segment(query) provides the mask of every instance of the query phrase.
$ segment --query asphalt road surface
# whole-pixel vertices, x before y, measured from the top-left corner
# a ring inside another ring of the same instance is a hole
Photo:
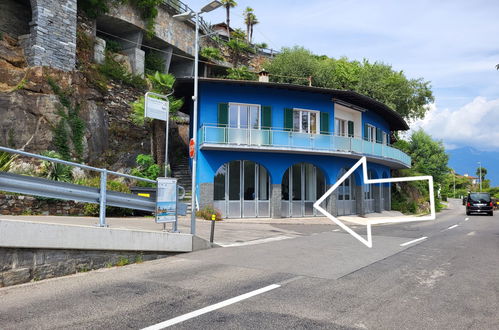
[[[160,329],[170,325],[174,329],[408,329],[499,329],[499,212],[494,216],[467,216],[458,201],[453,201],[452,209],[441,212],[436,221],[386,225],[373,227],[373,248],[369,249],[334,225],[276,225],[277,229],[288,229],[302,234],[298,236],[256,244],[212,249],[124,267],[101,270],[9,288],[0,289],[0,329],[143,329]],[[362,234],[362,226],[355,227]]]

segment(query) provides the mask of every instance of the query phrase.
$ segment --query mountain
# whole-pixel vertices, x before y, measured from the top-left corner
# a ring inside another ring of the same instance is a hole
[[[449,156],[449,166],[456,171],[456,173],[463,175],[467,173],[472,176],[476,176],[476,170],[479,166],[477,162],[481,162],[482,166],[487,169],[488,173],[484,179],[491,179],[491,186],[499,186],[499,152],[489,151],[482,151],[469,147],[456,148],[458,149],[446,150],[446,151]]]

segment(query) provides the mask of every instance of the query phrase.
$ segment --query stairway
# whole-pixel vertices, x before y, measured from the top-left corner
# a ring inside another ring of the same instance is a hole
[[[178,184],[185,188],[185,197],[181,201],[187,204],[187,213],[190,214],[191,210],[192,183],[192,179],[190,167],[189,163],[189,159],[187,157],[183,157],[178,161],[171,163],[172,175],[174,178],[178,179]]]

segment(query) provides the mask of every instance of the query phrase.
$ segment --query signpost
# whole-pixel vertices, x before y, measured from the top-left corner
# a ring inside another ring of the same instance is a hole
[[[144,113],[145,117],[164,121],[166,122],[165,129],[165,147],[164,172],[164,176],[167,177],[168,175],[168,154],[169,122],[169,104],[168,95],[164,95],[151,92],[147,92],[145,95],[145,109]]]

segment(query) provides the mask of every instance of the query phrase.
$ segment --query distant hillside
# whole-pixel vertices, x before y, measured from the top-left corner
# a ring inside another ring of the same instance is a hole
[[[487,169],[488,173],[485,179],[491,179],[491,186],[499,186],[499,152],[492,152],[480,151],[470,147],[465,147],[446,151],[449,156],[449,166],[455,170],[459,174],[468,174],[474,176],[478,166],[477,162],[481,162],[483,167]]]

